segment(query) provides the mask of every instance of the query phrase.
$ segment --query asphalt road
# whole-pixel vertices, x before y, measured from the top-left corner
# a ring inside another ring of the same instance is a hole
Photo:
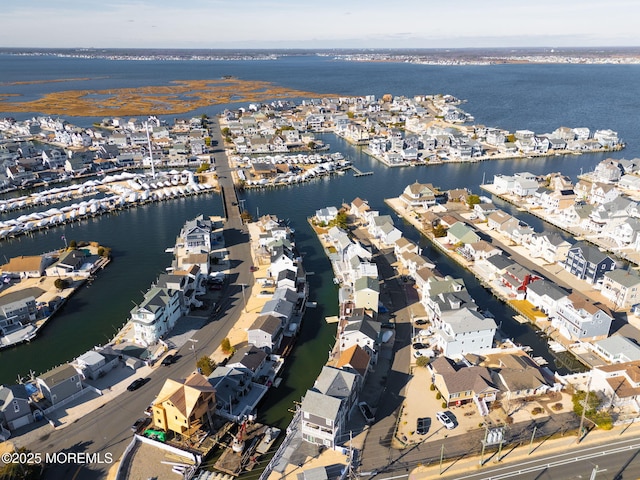
[[[225,213],[227,220],[224,229],[225,241],[231,263],[223,298],[216,316],[192,337],[195,343],[189,342],[178,351],[179,360],[169,367],[158,366],[150,376],[149,382],[135,392],[125,392],[100,408],[66,427],[44,435],[27,447],[33,452],[38,452],[42,454],[59,452],[98,453],[103,460],[108,452],[114,461],[119,459],[132,438],[131,425],[138,419],[160,390],[167,378],[180,379],[185,378],[195,370],[195,358],[212,353],[226,336],[239,317],[244,307],[242,285],[246,286],[245,295],[250,295],[253,278],[250,268],[252,260],[248,233],[242,222],[227,157],[222,150],[214,151],[220,183],[224,193]],[[104,461],[102,463],[62,462],[47,465],[43,478],[49,480],[71,479],[76,480],[93,480],[106,477],[112,463]],[[218,128],[212,138],[222,144]],[[190,349],[195,344],[195,351]]]

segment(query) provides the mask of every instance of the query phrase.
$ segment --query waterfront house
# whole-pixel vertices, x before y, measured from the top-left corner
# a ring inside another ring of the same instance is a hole
[[[358,375],[361,377],[360,385],[364,384],[367,375],[371,367],[371,357],[363,348],[356,344],[346,349],[340,351],[339,356],[335,364],[336,367]]]
[[[216,408],[216,390],[201,373],[193,373],[181,381],[167,379],[152,405],[153,426],[164,431],[169,431],[188,439],[205,426],[212,427],[211,420]]]
[[[395,241],[394,248],[394,254],[396,258],[400,257],[403,253],[411,253],[420,254],[420,248],[418,245],[404,237],[402,237]]]
[[[80,374],[69,364],[63,364],[36,377],[36,384],[42,396],[53,406],[59,405],[66,400],[83,391],[83,386]]]
[[[378,230],[379,232],[379,238],[382,243],[387,246],[393,245],[398,239],[402,237],[402,232],[391,223],[385,223],[380,225]]]
[[[504,255],[494,255],[483,260],[482,261],[482,265],[486,268],[492,279],[498,279],[502,277],[506,271],[509,266],[514,264],[515,262],[506,256]]]
[[[576,243],[568,250],[566,259],[564,263],[564,268],[578,278],[592,284],[602,283],[604,275],[607,272],[615,269],[615,260],[595,247],[585,242],[581,241]]]
[[[503,400],[525,399],[529,397],[537,396],[545,394],[554,386],[554,382],[547,379],[538,365],[528,356],[524,354],[506,354],[499,357],[499,367],[492,369],[492,377],[497,385],[500,389]]]
[[[300,405],[301,417],[301,432],[303,440],[316,445],[322,445],[328,448],[333,448],[342,442],[341,436],[347,417],[347,412],[344,411],[343,402],[340,398],[335,398],[313,390],[308,389]]]
[[[636,412],[640,412],[640,360],[628,362],[597,366],[592,369],[592,373],[591,390],[599,392],[599,396],[607,399],[607,405],[609,408],[618,407],[630,407]]]
[[[629,190],[633,192],[637,192],[640,191],[640,176],[633,174],[624,174],[621,178],[617,185],[619,189]]]
[[[599,205],[608,203],[614,200],[621,194],[620,190],[613,185],[603,183],[595,182],[591,184],[591,189],[589,193],[588,198],[589,203],[595,205]]]
[[[237,369],[249,373],[252,379],[256,379],[259,375],[260,372],[266,364],[268,357],[267,353],[254,345],[245,345],[237,350],[229,360],[226,365],[227,367]]]
[[[379,303],[380,291],[379,280],[377,278],[367,276],[358,278],[354,283],[354,304],[356,308],[363,308],[377,312]]]
[[[5,335],[17,327],[21,327],[25,324],[36,320],[38,313],[38,306],[35,298],[31,295],[29,290],[25,291],[18,291],[6,294],[0,297],[0,332]]]
[[[533,235],[526,246],[532,258],[541,258],[550,264],[558,263],[564,261],[571,246],[572,245],[557,233],[542,232],[538,234]]]
[[[491,214],[497,211],[497,207],[492,203],[477,203],[479,204],[474,204],[473,208],[473,212],[480,221],[486,221]]]
[[[56,261],[50,266],[46,268],[46,274],[53,277],[60,276],[80,276],[87,277],[90,275],[90,271],[93,265],[98,258],[97,256],[91,256],[80,250],[68,250],[60,255],[57,261]]]
[[[271,253],[270,261],[270,265],[268,269],[268,276],[277,278],[280,272],[287,269],[297,271],[298,256],[294,250],[283,245],[274,247]]]
[[[366,315],[363,316],[355,314],[341,323],[338,333],[339,350],[344,351],[357,344],[366,351],[371,357],[373,364],[377,359],[377,351],[380,339],[381,326],[379,322]]]
[[[486,367],[457,365],[451,360],[445,357],[438,357],[429,365],[432,375],[433,383],[448,407],[458,406],[472,402],[476,404],[482,416],[487,415],[488,411],[486,403],[495,401],[499,391],[491,377],[491,373]]]
[[[613,184],[618,182],[621,178],[624,172],[622,165],[616,160],[610,158],[604,160],[597,164],[592,174],[595,181],[604,183]]]
[[[144,346],[149,346],[154,344],[170,331],[171,331],[182,314],[181,295],[181,291],[164,288],[153,287],[145,293],[144,300],[130,311],[131,317],[131,321],[134,327],[134,342]]]
[[[480,240],[475,242],[465,244],[464,249],[466,257],[474,261],[483,260],[491,257],[495,255],[501,255],[503,251],[499,248],[488,242],[484,240]]]
[[[500,210],[496,210],[487,217],[487,227],[492,230],[503,231],[503,225],[506,225],[508,221],[513,221],[513,217],[505,211]]]
[[[447,234],[446,238],[448,243],[451,245],[465,244],[478,242],[480,238],[474,230],[474,229],[461,222],[456,222],[447,230]]]
[[[266,380],[267,384],[257,383],[252,380],[253,376],[250,372],[239,369],[226,366],[219,366],[208,376],[208,382],[215,388],[216,402],[216,414],[232,422],[240,423],[251,414],[255,414],[257,406],[260,401],[268,391],[270,384],[270,380]]]
[[[434,188],[432,184],[421,184],[416,181],[412,184],[408,185],[400,196],[400,200],[404,203],[406,209],[427,208],[432,205],[436,205],[436,199],[437,189]]]
[[[11,431],[15,430],[28,424],[33,423],[34,419],[31,408],[27,390],[23,384],[6,386],[0,384],[0,427],[5,426]]]
[[[595,352],[609,363],[623,363],[627,362],[640,361],[640,347],[633,341],[619,334],[615,334],[610,337],[598,341],[592,342],[593,348]]]
[[[198,254],[205,253],[209,253],[212,247],[212,234],[213,224],[210,218],[205,218],[202,214],[186,222],[179,233],[179,237],[177,241],[177,246],[184,246],[185,252]]]
[[[601,292],[604,297],[611,301],[615,308],[626,309],[640,303],[640,275],[637,270],[627,269],[617,269],[607,272],[603,275],[603,279]]]
[[[493,340],[497,327],[493,319],[484,317],[476,311],[468,308],[462,308],[443,312],[438,319],[433,320],[435,329],[434,338],[436,347],[446,356],[452,358],[458,358],[468,353],[481,353],[493,347]]]
[[[260,315],[248,329],[248,343],[265,350],[268,353],[278,352],[283,336],[283,323],[280,318],[270,315]]]
[[[338,213],[338,209],[333,206],[328,207],[315,211],[315,217],[320,224],[328,225],[331,221],[335,220]]]
[[[533,273],[521,265],[516,263],[515,263],[507,267],[501,279],[502,285],[506,287],[509,294],[519,300],[523,300],[526,294],[527,286],[541,278],[541,277]]]
[[[417,274],[417,271],[425,268],[434,269],[436,265],[429,261],[424,257],[416,253],[410,252],[406,252],[397,257],[403,267],[406,269],[406,273],[413,278],[415,278]]]
[[[613,318],[609,312],[597,306],[578,293],[574,292],[569,295],[558,300],[556,310],[557,318],[552,321],[552,324],[564,337],[574,341],[590,341],[602,339],[608,336]]]
[[[5,264],[0,266],[0,270],[5,275],[19,276],[21,278],[38,278],[42,276],[49,265],[53,262],[53,258],[47,255],[37,255],[35,256],[21,256],[12,258]]]
[[[311,390],[342,400],[343,404],[341,408],[348,416],[350,412],[357,403],[358,393],[361,387],[361,377],[357,374],[338,368],[324,365]]]
[[[361,220],[365,219],[365,213],[370,210],[367,200],[363,200],[357,197],[351,202],[350,207],[349,214],[352,215]]]
[[[95,380],[102,377],[118,365],[120,361],[118,355],[91,350],[77,357],[75,362],[76,370],[86,379]]]
[[[526,292],[526,300],[533,305],[533,307],[545,314],[550,318],[555,318],[556,316],[557,302],[568,295],[566,291],[554,283],[546,279],[542,279],[527,285]]]

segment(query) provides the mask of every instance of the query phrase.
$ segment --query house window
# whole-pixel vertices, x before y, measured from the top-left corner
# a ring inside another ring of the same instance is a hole
[[[13,402],[14,412],[17,413],[20,411],[20,406],[17,400],[14,400]]]

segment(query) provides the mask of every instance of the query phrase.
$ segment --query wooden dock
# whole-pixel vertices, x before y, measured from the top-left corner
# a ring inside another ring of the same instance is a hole
[[[354,177],[359,177],[364,176],[373,175],[374,172],[373,171],[363,172],[359,170],[359,169],[352,165],[350,165],[346,168],[353,170],[354,174]]]

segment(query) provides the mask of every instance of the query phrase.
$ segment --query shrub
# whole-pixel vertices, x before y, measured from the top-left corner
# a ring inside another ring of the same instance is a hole
[[[432,383],[430,386],[430,390],[433,391],[435,391],[435,387],[436,388],[434,384]]]
[[[551,406],[552,410],[557,411],[562,410],[563,406],[562,403],[558,402],[559,403],[555,403],[552,407]]]
[[[510,425],[514,423],[514,419],[510,416],[507,416],[505,420],[505,423],[508,425]]]
[[[441,408],[446,409],[448,406],[447,402],[443,402],[442,401]]]
[[[215,362],[213,362],[209,356],[203,355],[197,362],[197,367],[203,376],[207,376],[211,374],[215,368]]]
[[[436,395],[436,399],[439,400],[443,397],[442,396],[440,392],[437,392]]]
[[[429,364],[429,359],[426,357],[423,356],[416,359],[416,366],[424,368],[425,367]]]
[[[234,349],[231,345],[230,341],[228,337],[225,337],[221,342],[220,346],[224,354],[229,355],[233,353]]]
[[[532,409],[532,415],[538,415],[543,413],[544,412],[543,408],[539,407],[536,407]]]

